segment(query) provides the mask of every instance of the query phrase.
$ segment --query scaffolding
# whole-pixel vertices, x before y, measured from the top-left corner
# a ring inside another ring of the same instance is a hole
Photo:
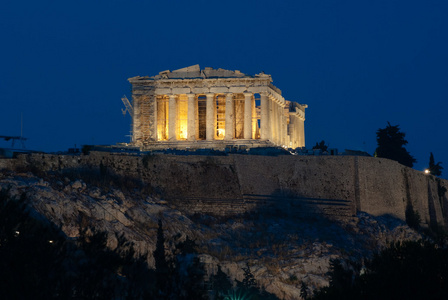
[[[21,142],[22,146],[22,148],[26,148],[25,147],[24,141],[28,139],[21,136],[0,136],[0,139],[4,139],[6,141],[12,140],[12,148],[14,148],[15,142],[17,140]]]
[[[134,110],[130,102],[126,96],[125,94],[121,99],[124,105],[125,105],[125,109],[121,109],[124,117],[125,116],[127,111],[131,117],[132,123],[131,121],[130,130],[130,134],[129,136],[131,141],[132,141],[133,135],[133,130],[134,114]]]

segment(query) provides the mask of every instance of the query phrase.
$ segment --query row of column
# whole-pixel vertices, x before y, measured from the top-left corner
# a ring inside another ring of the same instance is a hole
[[[260,94],[261,98],[261,139],[266,140],[270,140],[278,145],[287,145],[287,118],[284,111],[284,107],[274,99],[270,99],[267,93],[263,93],[265,94]]]
[[[274,99],[270,103],[270,110],[271,110],[269,115],[270,119],[270,127],[271,131],[270,134],[270,138],[275,144],[280,145],[284,145],[288,144],[287,137],[288,133],[287,132],[287,118],[284,111],[284,107],[278,103]]]
[[[206,98],[206,140],[210,141],[214,140],[215,122],[215,111],[216,103],[215,94],[205,94]],[[235,120],[233,94],[231,93],[227,93],[225,103],[225,140],[230,140],[234,138],[234,126]],[[261,139],[265,140],[269,139],[269,99],[267,93],[261,93],[261,104],[260,129]],[[244,93],[244,131],[243,133],[244,139],[252,139],[252,105],[253,93]],[[169,95],[168,114],[168,140],[176,140],[176,123],[177,119],[176,100],[177,95]],[[195,128],[195,102],[196,94],[187,94],[188,99],[187,118],[187,140],[194,140],[196,131]],[[155,120],[157,123],[157,117],[155,116]]]

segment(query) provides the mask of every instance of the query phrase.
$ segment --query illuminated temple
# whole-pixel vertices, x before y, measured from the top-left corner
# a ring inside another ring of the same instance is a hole
[[[248,148],[267,146],[281,146],[289,148],[305,147],[304,125],[306,105],[285,100],[278,88],[273,85],[271,76],[263,73],[252,76],[237,71],[208,68],[201,70],[198,64],[174,71],[164,71],[152,77],[137,76],[128,79],[132,86],[132,104],[125,97],[122,99],[132,117],[132,145],[147,149],[173,148],[182,149],[197,149],[201,148],[222,149],[229,146],[240,146],[244,145]]]

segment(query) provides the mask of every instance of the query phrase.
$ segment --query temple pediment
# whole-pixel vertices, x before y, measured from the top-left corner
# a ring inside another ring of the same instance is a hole
[[[174,73],[183,73],[196,72],[200,72],[200,68],[199,64],[195,64],[197,65],[194,65],[187,67],[172,71]]]
[[[199,64],[171,71],[167,70],[161,72],[157,75],[149,78],[156,80],[167,79],[190,79],[199,78],[203,79],[212,78],[252,78],[252,76],[247,75],[243,73],[238,70],[228,70],[220,68],[218,69],[214,69],[210,67],[206,67],[201,70]]]

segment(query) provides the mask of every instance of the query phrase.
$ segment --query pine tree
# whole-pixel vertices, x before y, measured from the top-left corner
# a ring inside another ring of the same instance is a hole
[[[382,158],[386,158],[391,159],[397,161],[405,166],[412,167],[416,160],[404,147],[409,142],[405,140],[405,133],[401,132],[398,125],[392,126],[388,121],[388,125],[386,128],[377,130],[377,142],[378,146],[376,150],[375,156]]]
[[[205,273],[204,265],[201,261],[197,249],[198,247],[195,241],[191,239],[187,236],[185,241],[181,242],[176,245],[176,250],[173,254],[174,260],[173,264],[174,268],[172,274],[172,278],[173,286],[170,290],[172,300],[173,298],[181,300],[192,299],[207,299],[207,293],[204,281]]]
[[[300,297],[301,295],[302,299],[307,300],[308,298],[308,288],[306,284],[302,281],[301,284],[300,293]]]
[[[232,284],[228,275],[222,271],[221,267],[219,264],[218,267],[217,274],[210,276],[210,286],[214,293],[216,298],[222,297],[232,289]]]
[[[166,259],[165,250],[165,241],[161,219],[158,220],[158,226],[156,248],[153,254],[154,256],[156,271],[156,286],[158,290],[159,295],[163,298],[165,298],[167,294],[168,290],[169,276],[169,266]]]
[[[432,151],[430,154],[429,165],[428,170],[429,168],[430,174],[437,176],[441,176],[443,167],[439,165],[442,163],[440,162],[439,161],[436,165],[435,162],[434,157]]]

